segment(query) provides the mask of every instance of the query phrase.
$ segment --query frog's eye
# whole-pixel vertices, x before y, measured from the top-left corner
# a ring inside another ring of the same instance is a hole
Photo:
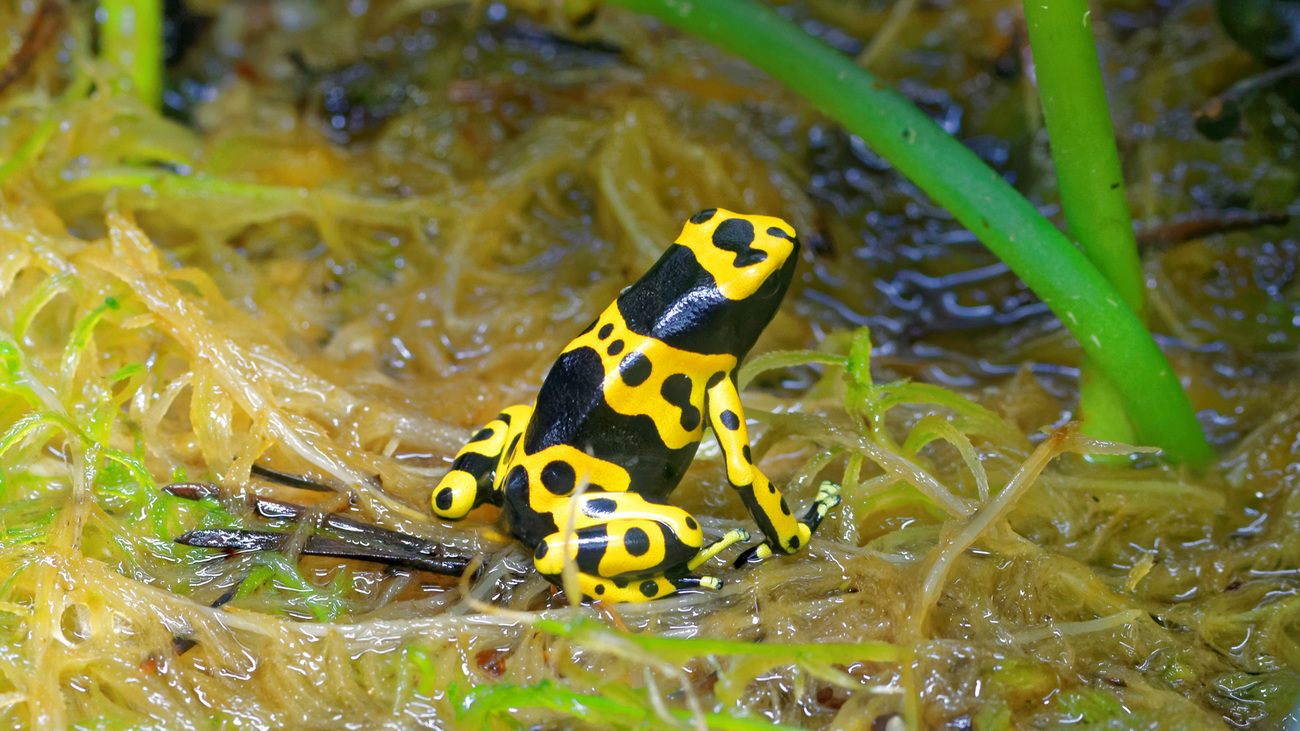
[[[770,298],[780,293],[779,271],[767,277],[752,297],[760,299]]]
[[[691,216],[689,219],[690,223],[698,225],[703,224],[712,219],[712,217],[716,214],[717,210],[716,208],[711,208],[707,209],[704,209]]]

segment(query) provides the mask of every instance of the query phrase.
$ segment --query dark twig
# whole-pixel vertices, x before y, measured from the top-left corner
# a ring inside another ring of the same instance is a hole
[[[308,537],[300,551],[301,555],[308,555],[370,561],[449,576],[461,576],[471,561],[465,557],[438,558],[382,543],[362,545],[339,539],[314,535]],[[293,537],[292,533],[285,533],[236,529],[198,529],[174,539],[183,545],[239,551],[279,551],[288,547]]]
[[[418,537],[333,514],[327,514],[320,520],[323,527],[353,536],[359,540],[380,542],[435,559],[444,558],[444,547]],[[297,504],[252,494],[247,497],[249,507],[262,517],[273,520],[300,521],[310,508]],[[210,483],[175,483],[162,488],[168,493],[185,499],[196,500],[207,498],[216,498],[220,493],[220,488]]]
[[[1138,231],[1136,237],[1139,245],[1145,248],[1164,248],[1187,241],[1215,234],[1252,229],[1264,226],[1280,226],[1290,222],[1291,214],[1277,211],[1259,212],[1236,209],[1196,211],[1180,215],[1172,221]]]
[[[318,492],[338,492],[332,488],[299,476],[273,470],[254,464],[251,469],[252,474],[267,481],[290,487]]]

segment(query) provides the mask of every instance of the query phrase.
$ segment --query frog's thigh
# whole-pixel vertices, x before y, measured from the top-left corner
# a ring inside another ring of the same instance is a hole
[[[591,576],[631,581],[669,573],[687,574],[686,564],[701,550],[704,537],[698,522],[685,511],[677,507],[657,502],[632,492],[600,492],[584,494],[574,504],[574,540],[569,543],[567,553],[580,573]],[[539,572],[558,582],[564,562],[564,534],[562,530],[546,537],[535,549],[535,563]],[[570,516],[563,513],[556,516],[556,523],[563,526]]]

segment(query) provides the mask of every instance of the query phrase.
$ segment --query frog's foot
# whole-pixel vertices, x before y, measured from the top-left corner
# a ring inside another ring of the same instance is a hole
[[[538,571],[558,585],[565,562],[571,562],[580,573],[606,578],[685,574],[687,564],[700,552],[704,539],[699,523],[678,507],[650,503],[636,493],[589,493],[581,497],[578,509],[581,519],[568,537],[561,531],[546,535],[534,548],[534,563]],[[618,517],[593,518],[606,515]]]
[[[718,590],[722,585],[722,580],[716,577],[688,575],[676,578],[668,578],[664,576],[653,576],[633,578],[617,577],[610,579],[583,574],[578,574],[579,585],[583,600],[597,599],[611,603],[626,602],[640,602],[667,596],[683,589],[697,589]]]
[[[842,487],[838,484],[830,481],[823,481],[820,486],[812,504],[801,522],[809,527],[810,534],[815,531],[830,511],[841,503],[840,491]]]
[[[840,504],[841,500],[840,494],[841,486],[831,481],[823,481],[807,512],[799,521],[800,545],[806,545],[809,539],[832,509]],[[760,562],[776,554],[769,540],[742,553],[733,564],[733,568],[739,568],[747,564]]]
[[[716,589],[722,584],[717,578],[692,576],[691,572],[724,549],[748,538],[747,532],[736,529],[706,547],[700,524],[684,510],[652,500],[633,492],[593,492],[582,495],[573,507],[574,530],[566,537],[562,530],[546,536],[534,548],[534,565],[540,573],[557,586],[564,586],[563,575],[566,563],[576,572],[582,596],[611,602],[642,601],[667,595],[686,588]]]
[[[687,564],[688,570],[693,571],[727,548],[737,543],[748,541],[750,537],[749,533],[742,529],[734,529],[712,544],[704,548],[693,558]]]

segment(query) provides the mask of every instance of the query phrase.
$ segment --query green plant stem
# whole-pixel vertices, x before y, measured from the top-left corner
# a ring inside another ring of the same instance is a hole
[[[1145,321],[1145,295],[1143,277],[1111,122],[1086,0],[1025,0],[1024,5],[1036,76],[1067,226],[1093,265],[1097,267],[1141,320]],[[1080,408],[1087,432],[1095,437],[1128,442],[1135,437],[1115,385],[1095,368],[1090,359],[1085,359],[1080,392]]]
[[[151,108],[160,108],[161,100],[164,53],[162,0],[100,0],[100,12],[97,16],[100,20],[101,55],[112,62],[122,72],[117,89],[134,93]]]
[[[1214,458],[1184,390],[1142,323],[1107,279],[1035,208],[959,142],[941,130],[916,107],[841,54],[768,10],[745,0],[609,0],[614,4],[656,17],[745,58],[803,95],[811,104],[859,136],[971,230],[1048,305],[1079,342],[1094,364],[1114,383],[1141,443],[1160,446],[1173,461],[1202,465]]]
[[[1087,0],[1027,0],[1024,5],[1037,80],[1063,207],[1070,233],[1076,237],[1084,252],[1140,318],[1145,318],[1145,289],[1122,174],[1089,17]]]

